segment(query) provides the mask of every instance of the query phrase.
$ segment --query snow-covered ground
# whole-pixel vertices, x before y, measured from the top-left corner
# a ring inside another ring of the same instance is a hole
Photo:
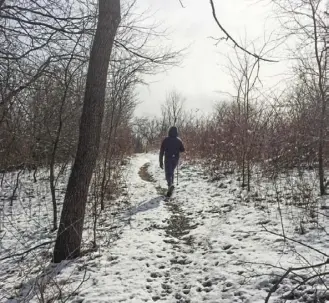
[[[278,197],[284,190],[273,190],[273,185],[260,181],[258,191],[249,197],[239,189],[237,178],[234,174],[225,176],[215,182],[210,182],[200,166],[184,164],[180,167],[179,180],[173,199],[165,202],[162,195],[165,186],[164,173],[158,166],[158,156],[153,154],[142,154],[132,158],[126,172],[128,179],[127,192],[122,202],[129,199],[130,208],[120,207],[109,216],[101,218],[101,225],[98,229],[101,245],[98,250],[84,254],[80,259],[57,266],[49,265],[52,244],[22,256],[1,260],[14,252],[18,253],[44,242],[53,240],[55,235],[45,231],[51,223],[51,203],[45,211],[42,200],[49,197],[47,187],[37,195],[31,179],[31,201],[27,200],[21,203],[32,203],[40,208],[31,207],[32,213],[21,213],[17,216],[22,224],[12,217],[10,223],[3,221],[3,230],[0,234],[0,302],[54,302],[43,299],[63,294],[56,302],[155,302],[242,302],[256,303],[264,302],[270,290],[272,294],[268,302],[329,302],[329,296],[325,288],[329,285],[329,277],[325,274],[329,265],[289,273],[279,282],[281,277],[289,267],[303,267],[327,261],[329,253],[329,212],[326,201],[322,201],[323,207],[314,209],[314,220],[308,220],[301,211],[287,203],[294,195]],[[8,196],[3,186],[2,191],[3,211],[7,212]],[[114,243],[109,235],[112,230],[116,230],[118,238]],[[283,240],[282,233],[295,241]],[[40,278],[40,267],[47,273]],[[312,272],[318,277],[307,280]],[[38,228],[34,228],[33,220],[38,220]],[[322,301],[313,299],[322,293]],[[27,244],[27,234],[31,239]],[[23,234],[20,241],[18,235]]]

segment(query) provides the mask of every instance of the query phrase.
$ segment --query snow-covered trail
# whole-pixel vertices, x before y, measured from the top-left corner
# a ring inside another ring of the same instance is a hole
[[[235,302],[263,303],[269,291],[285,271],[281,269],[307,262],[320,262],[324,260],[324,256],[295,243],[284,242],[280,236],[266,232],[264,228],[280,235],[283,224],[285,233],[324,252],[328,252],[329,245],[328,220],[316,223],[322,225],[322,229],[309,227],[306,234],[298,235],[289,214],[284,214],[281,222],[276,204],[270,203],[265,199],[254,199],[248,202],[241,198],[239,185],[235,175],[225,176],[219,181],[211,182],[202,172],[202,168],[195,165],[182,164],[179,171],[179,184],[171,201],[164,201],[162,194],[165,186],[164,173],[158,166],[158,156],[154,154],[142,154],[132,157],[125,173],[127,177],[127,195],[124,199],[129,199],[131,207],[127,213],[116,217],[118,221],[121,217],[124,222],[124,227],[117,241],[107,247],[101,246],[99,251],[90,253],[64,267],[59,275],[55,278],[56,286],[67,287],[66,291],[73,291],[73,296],[66,302],[103,303],[134,302],[207,302],[211,303],[220,302],[226,303]],[[278,299],[283,295],[287,297],[297,282],[288,277],[278,287],[269,302],[286,302]],[[312,296],[317,290],[311,282],[299,289],[300,295],[288,302],[311,302]],[[25,302],[20,300],[0,301],[1,302]],[[329,210],[325,208],[322,212],[329,216]],[[329,285],[328,279],[323,277],[323,283]],[[31,302],[41,302],[36,296]],[[11,279],[15,282],[15,276],[11,274]],[[102,232],[107,232],[106,227]]]
[[[132,210],[133,215],[121,237],[107,253],[100,255],[94,265],[97,269],[91,270],[91,277],[82,288],[78,297],[84,302],[152,302],[156,301],[167,302],[225,302],[263,302],[269,290],[278,279],[273,273],[283,274],[283,271],[271,269],[267,264],[286,267],[298,264],[298,257],[289,249],[289,245],[284,243],[280,237],[264,232],[264,226],[279,234],[281,226],[276,212],[248,205],[236,197],[237,183],[229,178],[219,183],[210,183],[197,166],[182,166],[179,173],[180,180],[173,199],[169,202],[165,202],[158,193],[165,184],[163,171],[159,168],[157,155],[147,154],[136,156],[132,161],[129,173],[130,179],[129,187],[132,201],[135,205]],[[310,241],[320,249],[327,249],[328,235],[311,232],[299,240]],[[288,292],[294,287],[294,282],[287,280],[279,286],[273,298]],[[299,247],[297,252],[309,254],[303,247]],[[292,229],[287,220],[286,232]],[[151,176],[150,181],[145,174],[145,168]],[[316,255],[313,260],[320,257]]]

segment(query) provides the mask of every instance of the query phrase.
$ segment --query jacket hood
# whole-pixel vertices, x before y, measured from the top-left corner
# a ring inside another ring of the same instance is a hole
[[[168,133],[169,137],[178,137],[178,131],[177,127],[174,126],[170,128]]]

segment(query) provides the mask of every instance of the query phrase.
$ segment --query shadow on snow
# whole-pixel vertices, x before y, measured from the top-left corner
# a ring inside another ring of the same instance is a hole
[[[157,197],[152,199],[148,201],[144,201],[138,205],[137,206],[133,206],[129,211],[130,216],[131,215],[134,215],[141,212],[145,212],[155,208],[159,207],[160,203],[163,199],[163,196],[159,196]]]

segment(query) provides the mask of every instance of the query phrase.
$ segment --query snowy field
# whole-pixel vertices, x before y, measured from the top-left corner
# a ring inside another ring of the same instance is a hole
[[[162,194],[165,186],[164,173],[158,166],[158,156],[153,154],[143,154],[132,158],[125,173],[128,178],[126,193],[99,220],[97,231],[99,246],[97,250],[89,250],[91,236],[90,219],[86,218],[84,249],[85,253],[80,259],[55,266],[49,263],[56,233],[50,232],[52,217],[50,194],[46,178],[34,184],[31,174],[23,175],[17,193],[13,194],[14,174],[6,176],[2,183],[0,201],[0,302],[112,302],[194,302],[224,303],[237,302],[256,303],[265,302],[329,302],[329,267],[329,263],[309,269],[310,265],[325,263],[329,257],[329,204],[326,200],[320,201],[312,191],[312,187],[302,187],[294,180],[279,180],[277,187],[261,179],[257,180],[257,185],[250,197],[240,190],[237,175],[227,175],[214,182],[210,182],[208,177],[202,173],[202,167],[182,164],[179,173],[179,184],[171,201],[164,201]],[[58,182],[58,200],[62,202],[66,183],[64,178]],[[300,200],[298,190],[304,191]],[[292,272],[287,272],[288,268],[293,268]],[[38,248],[34,247],[46,243]]]

